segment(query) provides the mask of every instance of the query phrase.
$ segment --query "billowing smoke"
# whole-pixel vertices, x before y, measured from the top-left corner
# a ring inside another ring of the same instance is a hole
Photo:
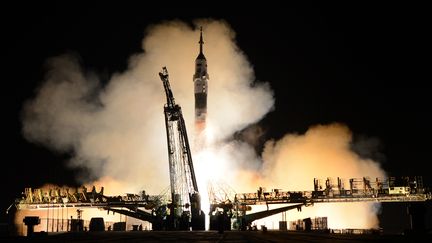
[[[173,21],[152,26],[148,28],[142,44],[143,52],[130,57],[127,71],[114,74],[107,83],[102,84],[97,75],[81,66],[76,56],[66,55],[52,58],[47,63],[48,72],[44,81],[37,91],[36,96],[25,104],[23,111],[23,135],[31,142],[43,144],[55,150],[73,154],[70,166],[87,168],[93,177],[116,188],[105,188],[106,194],[120,194],[144,189],[151,194],[158,194],[169,186],[168,159],[163,112],[163,104],[167,101],[158,74],[163,65],[168,67],[171,85],[176,100],[182,107],[189,133],[189,139],[193,142],[194,102],[192,75],[194,70],[194,61],[198,53],[199,30],[181,22]],[[287,135],[279,141],[268,141],[261,159],[251,144],[233,139],[233,134],[259,121],[273,108],[274,101],[271,89],[267,83],[256,82],[252,67],[235,42],[235,34],[224,21],[202,20],[196,22],[196,26],[204,26],[204,52],[208,62],[209,80],[207,132],[211,142],[207,148],[194,154],[196,173],[202,189],[203,179],[223,179],[236,190],[254,190],[261,185],[289,190],[311,190],[314,177],[342,176],[346,177],[381,176],[382,172],[375,162],[360,158],[350,150],[351,136],[348,128],[341,125],[318,126],[310,129],[305,135]],[[357,211],[356,218],[364,219],[374,214]],[[248,134],[246,141],[253,140],[253,134]],[[88,183],[90,178],[81,178],[81,182]],[[365,206],[365,211],[371,210]]]
[[[361,178],[368,175],[373,181],[376,178],[384,178],[385,174],[377,162],[362,158],[351,150],[353,144],[353,138],[349,129],[345,125],[335,123],[327,125],[318,125],[310,128],[304,135],[292,134],[288,134],[278,141],[268,141],[265,145],[264,151],[262,156],[264,161],[263,172],[267,184],[273,188],[287,188],[300,191],[305,190],[313,191],[313,178],[322,179],[329,177],[333,179],[333,183],[337,185],[336,178],[341,178],[345,189],[349,189],[348,179],[353,178]],[[305,210],[300,217],[305,218],[307,215],[312,216],[328,217],[330,227],[335,228],[374,228],[378,226],[378,220],[376,214],[379,209],[379,204],[367,203],[333,203],[331,204],[316,205]]]
[[[357,146],[348,127],[342,124],[334,123],[333,124],[312,126],[305,134],[287,134],[281,139],[277,141],[270,140],[266,142],[260,160],[256,155],[252,147],[247,143],[236,141],[227,142],[214,146],[213,151],[205,151],[198,154],[200,163],[197,170],[208,178],[216,180],[221,177],[238,192],[255,192],[260,185],[268,190],[277,189],[296,191],[314,191],[314,178],[322,179],[322,186],[329,177],[336,188],[337,178],[341,178],[345,189],[349,189],[348,179],[368,177],[372,180],[376,178],[384,178],[385,174],[377,162],[370,159],[363,158],[351,149]],[[328,217],[330,228],[378,228],[378,220],[377,215],[381,205],[377,203],[332,203],[330,204],[316,204],[312,207],[303,208],[302,212],[288,211],[291,220],[309,217]],[[275,225],[281,219],[279,215],[256,221],[256,225],[265,225],[270,228],[279,226]],[[245,140],[253,140],[248,130]],[[254,211],[266,210],[266,207],[256,207]],[[258,133],[257,128],[252,128]],[[366,140],[362,140],[363,145]],[[212,168],[209,172],[208,168]]]
[[[336,178],[341,177],[346,179],[353,178],[361,178],[364,176],[369,176],[373,179],[377,177],[381,178],[385,175],[377,163],[368,159],[363,159],[351,150],[352,138],[352,134],[346,126],[339,124],[331,124],[326,126],[320,125],[312,127],[303,135],[289,134],[278,141],[268,141],[265,145],[263,154],[264,166],[264,174],[274,186],[280,186],[294,190],[313,190],[313,178],[319,178],[324,179],[328,177]]]
[[[103,86],[96,75],[84,69],[75,56],[65,55],[53,58],[47,62],[48,71],[45,80],[38,90],[35,98],[26,103],[23,114],[23,133],[28,140],[46,145],[56,150],[73,153],[72,166],[89,168],[95,178],[110,178],[123,182],[124,186],[135,190],[146,188],[156,194],[169,185],[166,140],[163,112],[163,106],[166,101],[161,81],[157,73],[166,65],[170,75],[171,86],[177,102],[182,106],[190,137],[193,136],[193,86],[192,77],[195,59],[198,54],[199,31],[181,22],[168,22],[150,27],[142,44],[144,52],[130,58],[128,71],[114,74],[107,84]],[[235,131],[260,120],[273,105],[273,99],[268,85],[264,83],[254,83],[253,70],[235,43],[235,34],[224,21],[199,21],[197,26],[204,25],[205,43],[204,50],[211,68],[211,79],[208,109],[213,111],[208,117],[215,139],[222,140],[228,137]],[[118,193],[125,192],[123,187]]]

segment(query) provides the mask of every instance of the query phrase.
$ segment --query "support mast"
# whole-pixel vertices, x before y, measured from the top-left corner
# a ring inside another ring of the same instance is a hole
[[[168,72],[165,66],[159,74],[165,90],[167,102],[164,106],[165,124],[166,125],[169,165],[171,193],[172,202],[170,206],[170,226],[174,229],[186,230],[190,228],[200,230],[205,229],[204,218],[204,214],[201,210],[200,199],[189,143],[185,124],[181,108],[175,101],[170,85]]]

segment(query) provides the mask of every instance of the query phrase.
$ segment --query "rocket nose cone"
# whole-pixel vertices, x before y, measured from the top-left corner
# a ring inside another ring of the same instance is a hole
[[[196,59],[206,60],[206,59],[203,53],[199,53],[199,54]]]

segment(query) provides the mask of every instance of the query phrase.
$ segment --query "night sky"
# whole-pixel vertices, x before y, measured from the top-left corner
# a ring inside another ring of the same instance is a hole
[[[157,7],[143,4],[123,6],[101,4],[86,4],[76,5],[72,4],[3,6],[1,15],[2,49],[2,108],[6,111],[2,118],[4,139],[2,163],[3,167],[1,207],[3,211],[28,186],[37,187],[47,183],[74,185],[75,174],[80,170],[66,167],[69,155],[51,151],[42,146],[28,143],[21,134],[20,114],[24,102],[33,97],[45,74],[44,63],[48,58],[69,52],[78,54],[84,67],[107,79],[115,72],[126,70],[128,58],[134,53],[141,52],[141,41],[149,24],[157,24],[164,20],[178,19],[189,22],[197,18],[225,19],[236,33],[237,44],[253,66],[257,80],[269,82],[275,94],[275,109],[258,123],[266,132],[262,140],[278,139],[287,133],[303,133],[312,125],[338,122],[346,124],[353,132],[355,141],[365,141],[369,144],[374,144],[364,156],[380,161],[388,175],[426,175],[425,182],[431,184],[430,172],[426,170],[430,157],[431,120],[430,115],[430,89],[426,86],[430,77],[429,70],[430,42],[430,16],[423,7],[411,8],[406,6],[287,9],[277,5],[264,7],[259,10],[200,8],[170,8],[167,3]]]

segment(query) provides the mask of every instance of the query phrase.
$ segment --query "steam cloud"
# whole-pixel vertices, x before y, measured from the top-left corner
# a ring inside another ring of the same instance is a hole
[[[48,72],[35,97],[26,103],[23,110],[23,134],[27,140],[45,145],[55,150],[72,153],[71,166],[88,168],[92,175],[115,188],[106,188],[107,194],[123,194],[126,190],[137,191],[144,189],[153,194],[158,194],[168,186],[169,180],[166,141],[163,112],[165,96],[158,74],[162,66],[167,66],[176,102],[182,106],[189,133],[189,139],[193,142],[193,86],[192,77],[195,59],[198,53],[198,31],[183,23],[173,21],[149,27],[142,45],[144,52],[131,57],[127,71],[114,74],[106,85],[102,85],[97,75],[83,69],[76,56],[66,55],[53,58],[47,62]],[[198,179],[208,176],[213,179],[224,179],[237,190],[255,190],[260,184],[292,190],[311,190],[313,177],[325,178],[329,176],[361,177],[367,175],[372,176],[382,176],[383,172],[375,162],[361,158],[350,150],[351,134],[347,127],[337,124],[313,127],[304,135],[287,135],[279,141],[267,141],[261,160],[250,144],[232,139],[233,134],[258,121],[273,107],[274,101],[271,89],[267,83],[255,82],[253,69],[235,42],[235,34],[224,21],[198,20],[195,25],[204,27],[204,51],[208,61],[210,78],[209,87],[207,125],[212,142],[208,148],[194,154]],[[366,206],[364,212],[357,210],[355,217],[368,220],[366,227],[376,226],[376,215]],[[89,178],[81,178],[81,182],[87,183]]]
[[[373,179],[384,175],[378,164],[370,159],[363,159],[358,155],[349,149],[352,143],[352,134],[346,126],[334,123],[326,126],[320,125],[312,127],[303,135],[288,134],[279,141],[267,141],[263,154],[264,166],[265,175],[276,185],[290,188],[293,190],[313,190],[313,184],[310,178],[320,178],[325,175],[324,179],[328,177],[362,178],[364,176],[369,176]],[[284,171],[285,173],[278,173],[278,171]]]
[[[193,129],[193,87],[192,76],[194,68],[194,61],[198,53],[198,44],[199,32],[180,22],[169,22],[149,28],[142,45],[144,53],[131,57],[128,70],[114,75],[106,86],[102,87],[96,75],[86,72],[80,65],[76,57],[69,55],[65,55],[53,58],[47,63],[48,69],[45,81],[39,89],[35,98],[26,103],[23,114],[23,133],[29,141],[41,143],[59,151],[72,151],[75,156],[71,162],[72,166],[87,167],[97,177],[109,177],[123,182],[135,189],[151,187],[156,194],[169,184],[166,141],[163,113],[163,104],[166,102],[162,84],[158,74],[163,65],[168,67],[172,89],[177,102],[182,106],[188,127]],[[208,109],[213,111],[208,117],[209,125],[217,136],[213,139],[222,140],[230,136],[233,132],[261,119],[273,105],[273,99],[268,85],[264,83],[254,83],[253,70],[234,42],[235,35],[226,23],[217,21],[200,21],[200,25],[205,26],[205,51],[211,70],[211,79]],[[190,128],[189,135],[193,135]]]
[[[385,174],[378,164],[374,161],[362,158],[350,149],[353,145],[352,135],[349,129],[344,125],[335,123],[327,125],[318,125],[310,128],[304,135],[288,134],[278,141],[267,141],[262,157],[264,162],[263,169],[267,184],[275,187],[272,188],[288,188],[299,191],[308,190],[313,190],[313,178],[325,179],[329,177],[333,179],[340,177],[343,181],[345,189],[349,189],[348,179],[369,176],[372,180],[376,178],[383,178]],[[290,212],[295,218],[316,217],[328,217],[330,228],[378,228],[378,219],[376,215],[380,208],[378,203],[332,203],[330,204],[316,204],[312,207],[304,209],[302,213]]]

